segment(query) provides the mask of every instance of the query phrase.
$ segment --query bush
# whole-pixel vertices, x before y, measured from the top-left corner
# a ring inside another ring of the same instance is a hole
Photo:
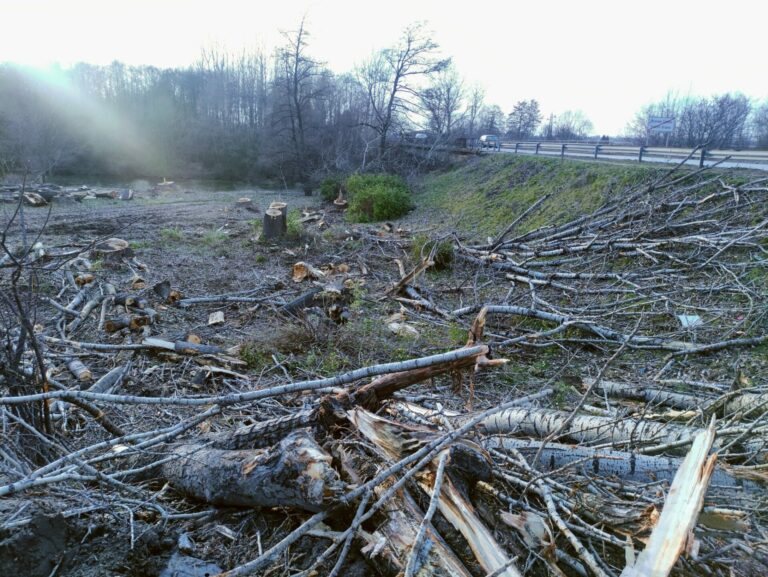
[[[343,179],[337,175],[324,179],[320,185],[320,193],[322,198],[327,202],[333,202],[338,196],[343,186]]]
[[[407,194],[410,192],[406,183],[401,177],[394,175],[380,173],[378,174],[356,174],[349,177],[346,182],[346,189],[351,196],[366,189],[380,186],[388,189],[401,191]]]
[[[346,182],[346,188],[350,196],[348,217],[354,222],[371,222],[398,218],[408,212],[412,206],[408,188],[405,182],[399,177],[393,175],[379,174],[368,174],[364,175],[351,175]]]
[[[372,222],[397,218],[407,213],[411,207],[411,200],[408,194],[399,190],[395,190],[380,186],[373,188],[367,188],[355,194],[349,202],[349,208],[348,217],[355,222]]]

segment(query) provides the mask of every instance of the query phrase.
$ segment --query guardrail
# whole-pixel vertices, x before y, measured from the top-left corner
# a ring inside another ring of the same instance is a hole
[[[639,162],[680,162],[690,155],[692,149],[636,146],[621,146],[605,144],[562,143],[544,142],[508,142],[501,142],[501,148],[508,152],[566,157],[566,156],[609,160],[635,160]],[[703,167],[710,163],[721,163],[726,166],[733,166],[768,170],[768,151],[748,150],[708,150],[702,147],[689,162],[694,162]]]

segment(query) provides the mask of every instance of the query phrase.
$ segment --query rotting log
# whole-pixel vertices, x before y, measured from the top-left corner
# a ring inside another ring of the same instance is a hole
[[[172,459],[164,461],[153,473],[167,480],[173,487],[194,498],[216,505],[244,507],[293,507],[315,512],[335,503],[343,493],[345,487],[331,463],[332,457],[323,450],[306,430],[298,430],[289,435],[277,445],[266,450],[245,450],[235,451],[215,449],[199,444],[174,445],[169,452]]]

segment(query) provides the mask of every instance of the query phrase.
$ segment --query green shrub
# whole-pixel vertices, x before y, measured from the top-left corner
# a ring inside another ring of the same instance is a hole
[[[354,222],[370,222],[398,218],[408,212],[412,205],[408,188],[403,179],[395,175],[379,174],[351,175],[346,182],[346,188],[350,196],[348,217]]]
[[[293,210],[289,210],[287,214],[286,227],[287,228],[286,237],[290,240],[297,240],[301,238],[303,233],[303,228],[300,220],[302,216],[300,210],[297,209]]]
[[[356,174],[349,177],[346,182],[346,189],[351,196],[366,189],[377,187],[381,186],[393,190],[398,190],[408,194],[409,192],[408,186],[402,178],[396,175],[379,173],[377,174]]]
[[[343,179],[337,175],[324,179],[320,185],[320,193],[322,198],[327,202],[331,202],[337,198],[343,186]]]
[[[373,188],[367,188],[355,194],[349,202],[348,218],[354,222],[371,222],[394,219],[406,214],[411,207],[411,198],[406,192],[381,186]]]

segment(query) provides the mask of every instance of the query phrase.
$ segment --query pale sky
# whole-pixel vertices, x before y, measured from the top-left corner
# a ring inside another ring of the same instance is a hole
[[[269,49],[280,43],[279,31],[294,29],[305,13],[310,34],[309,54],[327,63],[335,72],[348,71],[376,49],[393,44],[408,23],[426,21],[446,56],[451,56],[468,86],[477,83],[486,90],[486,103],[499,105],[506,114],[519,99],[538,98],[544,115],[579,108],[594,122],[595,133],[618,134],[643,104],[663,98],[667,91],[704,96],[736,90],[758,100],[768,99],[768,4],[761,0],[633,0],[452,0],[266,0],[0,0],[0,60],[42,66],[58,63],[69,66],[79,60],[104,65],[116,59],[129,64],[151,64],[159,67],[188,65],[196,60],[203,45],[217,44],[236,50],[257,44]]]

